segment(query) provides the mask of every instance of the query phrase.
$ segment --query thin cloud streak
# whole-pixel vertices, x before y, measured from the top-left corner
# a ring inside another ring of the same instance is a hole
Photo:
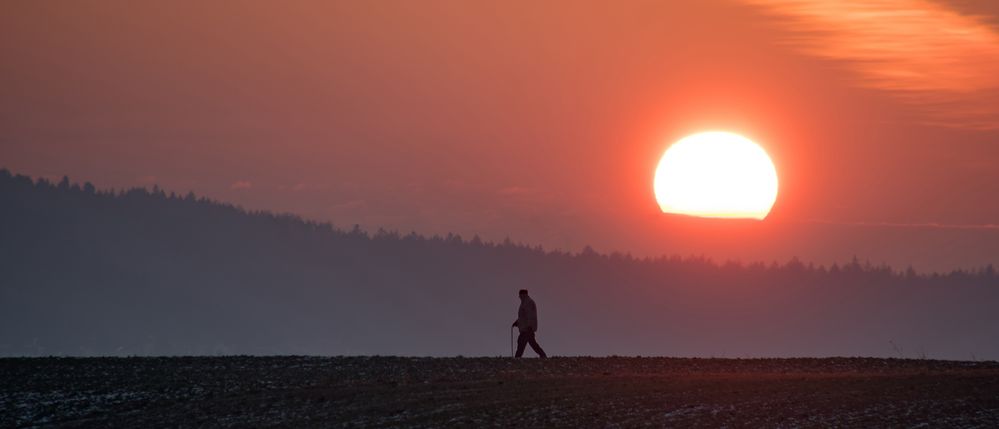
[[[880,227],[903,228],[922,228],[945,229],[970,230],[999,230],[999,224],[946,224],[930,222],[918,223],[873,222],[857,221],[835,221],[815,219],[797,221],[800,223],[830,225],[860,226],[863,227]]]
[[[927,122],[947,126],[976,129],[999,129],[999,35],[984,18],[961,14],[942,5],[924,0],[741,0],[783,19],[777,21],[791,32],[790,44],[807,54],[844,63],[856,75],[859,86],[887,91],[918,109],[928,117]]]
[[[252,183],[249,181],[244,180],[240,180],[235,182],[230,186],[230,189],[235,190],[242,190],[249,189],[252,187]]]

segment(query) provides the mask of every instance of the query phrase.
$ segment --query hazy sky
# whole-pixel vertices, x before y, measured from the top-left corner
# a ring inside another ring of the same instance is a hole
[[[0,165],[18,173],[90,181],[100,187],[152,186],[204,195],[256,209],[291,212],[337,224],[433,233],[453,232],[575,250],[588,243],[601,251],[622,250],[638,255],[703,253],[718,259],[784,260],[792,256],[822,263],[858,258],[927,270],[999,263],[999,6],[994,2],[900,0],[820,2],[804,0],[569,2],[363,1],[327,2],[5,2],[0,8]],[[683,136],[708,129],[740,133],[760,143],[774,159],[782,185],[773,213],[762,223],[700,222],[661,214],[651,189],[654,169],[666,147]]]

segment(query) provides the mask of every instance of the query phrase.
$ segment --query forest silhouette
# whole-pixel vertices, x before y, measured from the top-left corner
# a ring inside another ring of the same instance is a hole
[[[731,357],[852,355],[965,359],[999,358],[999,313],[992,311],[999,296],[999,277],[991,265],[977,269],[924,274],[858,260],[826,266],[799,261],[755,262],[714,261],[706,256],[634,257],[628,254],[548,250],[507,240],[497,243],[450,234],[445,236],[339,227],[286,214],[247,210],[191,194],[179,195],[160,189],[99,190],[90,183],[77,184],[64,177],[59,183],[0,171],[0,356],[67,355],[307,354],[500,355],[507,353],[509,320],[517,313],[517,289],[528,288],[539,304],[542,329],[537,335],[552,355],[666,355]]]

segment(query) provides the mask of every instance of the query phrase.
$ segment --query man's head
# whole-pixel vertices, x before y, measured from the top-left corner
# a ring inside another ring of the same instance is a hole
[[[526,289],[521,289],[519,292],[519,297],[523,299],[524,298],[528,297],[528,290]]]

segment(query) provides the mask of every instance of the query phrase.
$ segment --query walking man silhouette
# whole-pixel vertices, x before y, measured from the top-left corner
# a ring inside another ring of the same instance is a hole
[[[547,355],[537,342],[535,336],[538,326],[536,305],[526,289],[520,289],[519,294],[521,302],[518,312],[518,317],[512,326],[518,327],[520,332],[517,341],[517,348],[515,357],[519,358],[522,357],[526,345],[530,344],[532,349],[542,358],[547,358]]]

